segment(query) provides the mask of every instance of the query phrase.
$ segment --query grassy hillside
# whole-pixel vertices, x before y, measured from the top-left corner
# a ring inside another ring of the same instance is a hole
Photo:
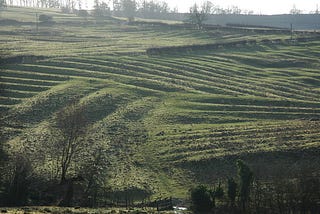
[[[80,98],[79,105],[84,105],[91,123],[88,138],[104,145],[110,161],[108,182],[113,188],[121,190],[129,186],[151,190],[154,196],[164,196],[185,197],[189,187],[198,182],[212,183],[235,172],[234,160],[239,157],[248,161],[258,175],[284,171],[294,174],[306,166],[319,170],[320,132],[320,81],[319,66],[320,40],[296,43],[266,44],[258,43],[264,39],[288,39],[291,35],[266,33],[261,34],[218,29],[203,31],[172,26],[130,25],[115,19],[102,20],[86,19],[54,11],[14,8],[9,8],[1,14],[2,19],[16,19],[19,23],[3,22],[0,28],[2,58],[17,60],[1,65],[1,94],[0,99],[2,134],[12,150],[24,143],[41,141],[56,112],[68,104],[75,95]],[[207,44],[256,38],[258,44],[207,50],[149,56],[145,52],[147,48],[196,44]],[[35,12],[51,14],[56,24],[49,26],[40,25],[37,33],[34,22]],[[19,56],[36,56],[20,60]]]

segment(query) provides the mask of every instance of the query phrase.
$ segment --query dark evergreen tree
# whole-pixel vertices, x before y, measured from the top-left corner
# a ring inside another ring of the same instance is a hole
[[[230,202],[231,206],[234,206],[237,193],[237,184],[233,178],[228,178],[227,183],[228,184],[227,189],[228,187],[227,192],[228,198]]]
[[[250,192],[250,188],[253,182],[253,174],[251,170],[242,160],[238,160],[237,162],[239,181],[239,196],[242,210],[245,211],[246,209],[247,203],[249,202]]]
[[[191,190],[191,194],[192,208],[195,212],[208,212],[213,208],[213,204],[211,200],[210,192],[207,187],[203,185],[200,185]]]

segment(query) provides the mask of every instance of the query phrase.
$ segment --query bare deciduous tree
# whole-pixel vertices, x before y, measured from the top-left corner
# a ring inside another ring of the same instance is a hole
[[[5,0],[0,0],[0,8],[4,8],[8,5],[7,4]]]
[[[135,12],[136,14],[137,5],[135,0],[121,0],[121,7],[123,14],[127,17],[129,22],[133,21],[134,20]]]
[[[199,7],[196,3],[190,8],[189,13],[189,20],[192,24],[196,25],[198,29],[201,29],[203,26],[204,21],[207,19],[209,14],[210,14],[213,7],[213,5],[210,1],[206,1]]]
[[[94,8],[93,15],[97,17],[111,16],[109,15],[111,15],[111,11],[109,6],[107,2],[103,1],[95,0],[94,3]]]
[[[139,10],[142,14],[146,16],[156,14],[165,14],[170,12],[170,9],[168,3],[164,1],[159,2],[157,1],[152,0],[150,1],[143,1]]]
[[[74,101],[72,103],[60,111],[58,112],[56,122],[56,127],[60,135],[61,139],[57,145],[60,152],[59,156],[60,160],[60,168],[61,170],[60,183],[64,183],[66,181],[66,177],[71,163],[75,155],[77,155],[83,148],[85,144],[85,140],[82,138],[85,134],[88,125],[88,121],[85,115],[85,111],[84,107],[80,106]]]
[[[302,10],[296,8],[296,5],[293,5],[292,9],[290,10],[290,14],[295,15],[301,14],[302,12]]]

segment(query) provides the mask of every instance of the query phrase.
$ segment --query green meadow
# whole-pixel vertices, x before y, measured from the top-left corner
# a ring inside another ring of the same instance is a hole
[[[1,19],[17,20],[0,25],[1,58],[5,59],[33,55],[33,59],[1,64],[1,86],[0,105],[3,142],[8,152],[17,151],[26,143],[46,145],[47,128],[54,120],[56,112],[68,105],[70,100],[75,97],[79,98],[78,104],[85,108],[90,124],[86,139],[102,144],[109,159],[107,185],[116,190],[122,190],[128,187],[151,191],[152,198],[165,197],[186,198],[191,187],[198,183],[212,184],[235,174],[236,170],[235,160],[240,158],[248,162],[257,176],[275,175],[281,173],[293,176],[305,168],[319,171],[320,133],[320,38],[302,42],[259,43],[265,39],[278,39],[284,41],[292,36],[287,33],[261,33],[222,28],[201,30],[183,27],[170,23],[166,25],[157,25],[145,23],[129,23],[117,18],[99,19],[79,17],[54,10],[9,7],[1,13]],[[238,46],[150,55],[146,54],[147,48],[209,44],[256,39],[257,43]],[[35,12],[52,15],[55,22],[52,26],[39,24],[38,30],[35,23]],[[40,172],[51,167],[49,162],[45,162],[36,169]],[[309,36],[295,33],[294,38]]]

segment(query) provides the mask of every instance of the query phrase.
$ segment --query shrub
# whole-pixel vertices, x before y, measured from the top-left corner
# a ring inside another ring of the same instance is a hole
[[[30,161],[26,158],[25,158],[23,154],[15,154],[11,159],[6,169],[3,173],[5,174],[4,189],[0,197],[5,199],[5,204],[11,206],[21,206],[27,204],[28,198],[30,191],[30,184],[32,172],[32,167]]]
[[[48,23],[53,21],[53,20],[52,16],[44,14],[41,14],[39,17],[39,21],[44,23]]]
[[[192,209],[196,212],[206,212],[210,211],[213,207],[213,204],[211,200],[210,193],[209,189],[205,186],[204,185],[200,185],[196,187],[192,189],[191,188],[191,193]]]
[[[87,17],[89,15],[87,10],[78,10],[77,13],[78,16],[83,17]]]
[[[61,12],[63,13],[70,14],[71,13],[71,9],[68,7],[61,7]]]

